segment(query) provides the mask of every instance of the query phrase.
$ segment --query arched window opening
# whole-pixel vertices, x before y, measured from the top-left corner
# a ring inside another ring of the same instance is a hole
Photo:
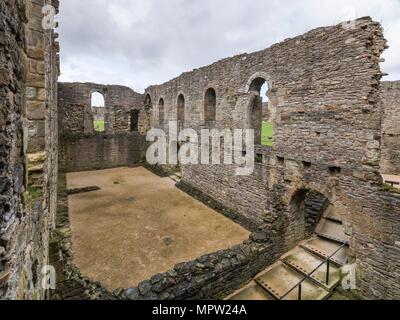
[[[257,97],[253,97],[249,112],[249,123],[250,121],[249,127],[250,129],[254,129],[254,141],[255,145],[261,145],[262,139],[261,131],[262,125],[262,101],[260,97],[256,96]]]
[[[162,98],[160,98],[159,103],[159,123],[162,124],[164,123],[165,119],[165,114],[164,99]]]
[[[91,108],[93,113],[94,119],[94,130],[97,132],[104,132],[105,130],[105,101],[104,97],[101,93],[97,92],[93,92],[91,96]]]
[[[144,105],[145,108],[147,109],[151,109],[152,107],[152,100],[150,94],[147,94],[145,98]]]
[[[185,99],[183,95],[181,93],[178,97],[177,102],[177,119],[178,121],[183,123],[185,120]]]
[[[259,145],[263,145],[272,147],[273,141],[273,121],[272,108],[268,97],[269,89],[268,82],[263,78],[260,77],[253,80],[250,86],[249,91],[254,93],[258,96],[254,100],[251,109],[251,113],[250,118],[251,126],[255,131],[255,143]]]
[[[205,122],[211,122],[216,120],[216,93],[214,89],[210,88],[206,91],[204,100],[205,102],[204,113],[205,111]]]
[[[131,133],[132,132],[138,132],[139,130],[139,111],[137,110],[132,110],[130,114]]]

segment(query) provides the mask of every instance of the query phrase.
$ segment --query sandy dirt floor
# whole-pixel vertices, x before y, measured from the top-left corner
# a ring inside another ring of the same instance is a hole
[[[248,239],[250,232],[177,189],[170,178],[160,178],[142,167],[137,168],[122,168],[107,170],[73,173],[67,175],[68,189],[98,186],[101,190],[93,192],[69,196],[69,209],[73,234],[73,248],[75,256],[75,262],[85,276],[102,283],[109,289],[135,287],[141,282],[158,273],[165,272],[173,268],[177,263],[191,261],[205,254],[228,248]]]

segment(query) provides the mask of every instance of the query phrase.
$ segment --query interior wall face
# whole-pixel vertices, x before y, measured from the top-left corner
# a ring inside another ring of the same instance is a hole
[[[156,125],[168,131],[168,121],[177,119],[177,97],[182,94],[185,98],[185,127],[200,130],[204,125],[204,92],[211,87],[215,89],[217,97],[216,128],[247,128],[252,119],[248,111],[255,94],[249,88],[253,80],[261,77],[268,81],[270,90],[269,97],[276,113],[274,120],[274,145],[272,149],[258,145],[256,153],[263,155],[263,163],[257,163],[253,174],[246,177],[235,176],[234,166],[183,166],[184,182],[212,197],[235,211],[245,219],[274,236],[283,253],[299,241],[291,231],[297,222],[291,210],[291,200],[298,190],[313,190],[323,195],[342,212],[345,231],[349,235],[352,257],[357,263],[358,288],[368,298],[400,298],[399,254],[400,238],[400,195],[384,191],[379,171],[381,148],[381,131],[382,111],[380,97],[380,56],[387,46],[380,25],[369,18],[363,18],[356,21],[355,27],[350,29],[341,25],[316,29],[306,34],[277,44],[268,49],[251,54],[245,54],[219,61],[209,66],[186,73],[164,84],[149,87],[146,91],[154,102],[164,98],[165,122]],[[159,111],[154,109],[154,119],[159,119]]]
[[[383,107],[383,113],[382,146],[381,169],[381,173],[387,174],[400,175],[400,81],[394,82],[382,82],[381,94]]]
[[[58,100],[60,112],[59,120],[60,124],[60,134],[94,134],[94,128],[93,123],[95,114],[97,114],[96,110],[92,110],[91,101],[91,94],[97,92],[103,95],[105,102],[104,112],[106,125],[105,129],[105,133],[110,134],[121,132],[130,132],[130,114],[131,110],[139,110],[143,109],[144,96],[135,92],[128,87],[112,85],[103,85],[91,83],[59,83],[58,96]]]
[[[145,138],[140,133],[149,129],[148,112],[143,108],[144,96],[135,92],[128,87],[109,85],[102,85],[90,83],[59,83],[58,96],[60,136],[60,162],[62,170],[71,171],[79,171],[103,169],[137,164],[142,160]],[[94,129],[94,121],[99,111],[91,106],[91,95],[95,92],[101,93],[104,97],[105,103],[104,113],[105,125],[105,132],[97,133]],[[131,132],[131,112],[139,111],[138,132]]]
[[[1,85],[0,100],[1,105],[0,116],[0,137],[1,141],[0,152],[0,189],[1,193],[0,202],[0,299],[16,290],[18,278],[17,274],[21,269],[16,267],[11,261],[11,257],[18,257],[22,267],[23,256],[20,248],[17,248],[17,240],[13,239],[14,234],[13,229],[18,228],[22,230],[28,227],[23,224],[15,223],[15,218],[23,216],[22,201],[22,195],[24,188],[25,163],[21,151],[23,147],[23,134],[22,127],[24,107],[24,85],[25,77],[23,44],[24,38],[23,22],[25,18],[22,1],[17,1],[14,6],[8,1],[0,2],[0,22],[3,33],[2,42],[0,48],[0,81]],[[12,60],[7,57],[10,53]],[[11,28],[14,24],[18,28]]]
[[[54,220],[56,199],[57,163],[57,126],[56,89],[59,70],[58,59],[58,48],[53,31],[44,31],[41,24],[43,16],[41,12],[43,5],[52,4],[58,11],[58,1],[42,0],[13,1],[5,0],[0,3],[0,24],[1,34],[0,59],[1,77],[0,146],[1,151],[0,196],[0,298],[13,299],[44,299],[45,291],[41,284],[41,271],[43,266],[48,264],[48,244],[49,230]]]
[[[63,171],[68,172],[74,172],[96,170],[137,165],[142,161],[145,142],[145,137],[137,133],[119,133],[111,135],[98,134],[81,136],[77,135],[63,137],[60,149],[60,166]]]

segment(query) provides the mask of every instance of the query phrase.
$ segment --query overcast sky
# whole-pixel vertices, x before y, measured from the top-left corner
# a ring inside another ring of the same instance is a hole
[[[93,82],[107,84],[119,84],[126,85],[141,93],[150,85],[163,83],[182,73],[239,53],[250,52],[266,48],[277,42],[303,33],[320,26],[334,25],[350,18],[369,15],[384,25],[386,37],[389,41],[390,48],[385,53],[386,62],[382,64],[383,71],[391,75],[383,80],[400,80],[400,0],[207,0],[63,0],[61,4],[61,12],[58,18],[61,47],[61,81]]]

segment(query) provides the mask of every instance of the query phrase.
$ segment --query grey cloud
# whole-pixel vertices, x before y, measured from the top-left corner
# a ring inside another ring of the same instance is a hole
[[[389,78],[400,77],[400,24],[398,20],[400,13],[400,1],[396,0],[287,0],[283,2],[276,0],[255,0],[251,1],[233,0],[78,0],[61,1],[60,30],[62,72],[61,81],[90,81],[104,83],[114,83],[128,85],[138,91],[142,91],[149,85],[164,82],[186,71],[208,64],[225,57],[240,53],[254,51],[268,47],[274,43],[303,33],[319,26],[336,24],[348,18],[348,13],[354,11],[356,16],[372,15],[375,20],[383,22],[391,48],[385,53],[386,61],[382,66],[384,71],[391,74]]]

